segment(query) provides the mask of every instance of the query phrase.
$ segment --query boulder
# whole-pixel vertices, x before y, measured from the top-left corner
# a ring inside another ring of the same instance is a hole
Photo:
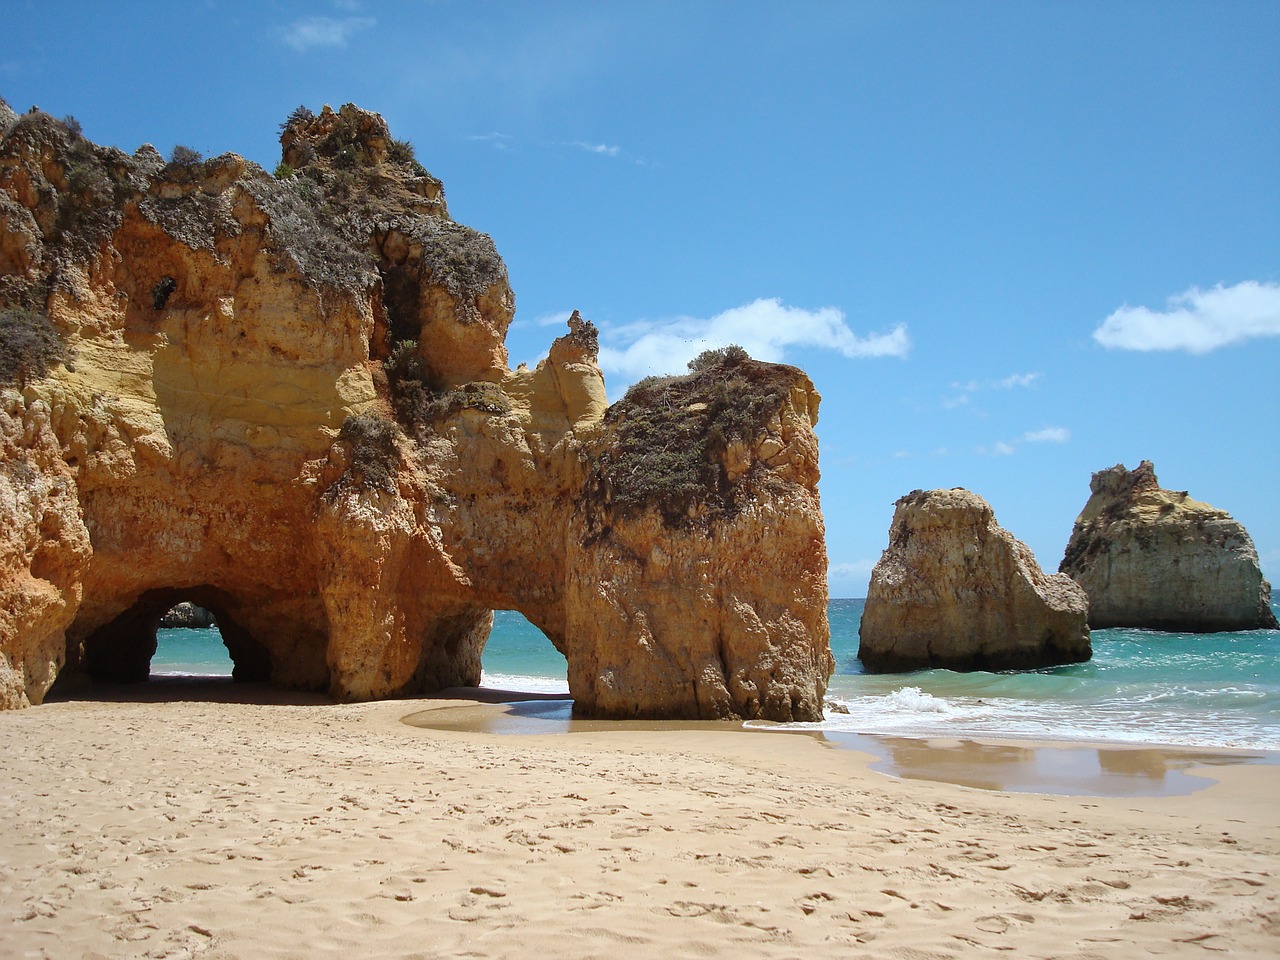
[[[216,626],[216,619],[210,611],[189,602],[181,602],[173,607],[160,618],[160,628],[179,628],[204,629]]]
[[[1059,570],[1076,580],[1089,596],[1091,627],[1136,627],[1179,632],[1213,632],[1277,627],[1277,620],[1270,604],[1270,586],[1262,575],[1256,550],[1245,528],[1224,511],[1193,499],[1186,492],[1161,489],[1151,462],[1143,460],[1132,472],[1120,464],[1092,475],[1090,497],[1075,523]]]
[[[860,627],[859,658],[871,672],[893,672],[929,668],[988,671],[1039,668],[1087,660],[1091,655],[1086,595],[1068,576],[1044,573],[1029,549],[997,524],[991,507],[982,497],[960,488],[948,490],[914,491],[897,501],[887,547],[873,571]]]
[[[183,600],[214,615],[239,678],[365,700],[476,684],[495,609],[520,610],[569,660],[570,687],[581,711],[613,715],[817,719],[831,666],[826,621],[825,554],[817,495],[816,393],[801,371],[726,355],[658,390],[650,384],[608,410],[595,327],[577,313],[537,367],[509,370],[504,338],[516,308],[506,269],[489,236],[450,219],[442,188],[377,114],[351,106],[289,115],[277,177],[232,153],[205,162],[189,150],[166,161],[146,145],[132,155],[93,144],[63,122],[38,111],[0,120],[0,319],[22,333],[0,356],[0,707],[39,703],[59,670],[115,681],[146,680],[161,615]],[[678,450],[688,454],[670,483],[636,487],[625,471]],[[691,417],[670,417],[670,393],[688,390]]]

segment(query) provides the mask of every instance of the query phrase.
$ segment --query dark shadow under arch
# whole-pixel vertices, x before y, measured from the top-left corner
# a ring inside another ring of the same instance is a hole
[[[232,604],[230,594],[208,585],[185,588],[159,588],[146,591],[123,613],[88,636],[84,643],[83,671],[96,682],[139,683],[149,680],[151,660],[157,650],[157,632],[162,616],[177,603],[188,601],[213,613],[233,664],[232,679],[239,682],[268,681],[271,676],[271,662],[266,647],[240,625],[228,611]]]

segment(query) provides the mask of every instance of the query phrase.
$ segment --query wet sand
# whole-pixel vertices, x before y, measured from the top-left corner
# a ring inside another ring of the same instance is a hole
[[[920,741],[832,744],[812,735],[743,732],[728,725],[619,726],[516,736],[479,731],[462,720],[510,709],[451,698],[347,705],[236,684],[158,684],[2,714],[5,843],[0,865],[0,955],[8,957],[525,957],[794,957],[818,955],[920,959],[1017,953],[1029,957],[1201,956],[1205,951],[1262,957],[1280,954],[1280,818],[1275,814],[1280,765],[1202,751],[1134,750]],[[1107,776],[1163,784],[1159,795],[1099,797],[1027,792],[1026,764],[1064,780],[1090,784]],[[949,766],[981,788],[913,777]],[[410,726],[403,718],[438,710],[443,730]]]
[[[425,729],[516,736],[626,731],[655,733],[697,729],[774,736],[806,736],[833,747],[856,750],[876,758],[869,769],[895,777],[934,781],[987,790],[1106,797],[1186,795],[1213,785],[1212,768],[1242,764],[1280,764],[1280,753],[1272,751],[1211,750],[1161,745],[1085,745],[1063,742],[918,738],[782,729],[769,725],[640,721],[628,722],[586,720],[572,717],[572,702],[549,694],[526,701],[509,699],[524,695],[488,690],[482,703],[449,708],[435,708],[403,717],[405,723]]]

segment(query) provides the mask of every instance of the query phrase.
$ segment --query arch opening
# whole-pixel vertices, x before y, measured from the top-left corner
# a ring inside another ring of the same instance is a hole
[[[520,612],[515,610],[495,610],[492,630],[482,652],[481,663],[482,669],[481,684],[486,687],[542,694],[560,694],[569,699],[567,659],[546,633]]]
[[[122,614],[95,630],[84,641],[83,669],[94,682],[121,683],[142,683],[151,677],[151,662],[158,648],[158,632],[163,616],[179,604],[185,602],[211,612],[232,663],[231,679],[240,682],[268,681],[271,676],[271,659],[266,647],[241,625],[229,611],[233,607],[232,598],[222,590],[208,585],[189,588],[160,588],[146,591]]]
[[[157,634],[157,650],[151,661],[150,672],[152,677],[175,677],[230,678],[234,666],[213,613],[184,601],[163,614]]]

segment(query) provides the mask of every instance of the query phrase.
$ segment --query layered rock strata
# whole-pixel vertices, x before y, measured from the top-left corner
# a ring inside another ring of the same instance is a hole
[[[0,318],[24,333],[0,389],[0,706],[39,703],[60,669],[114,681],[145,679],[161,615],[184,600],[213,613],[240,678],[330,692],[339,698],[381,698],[476,684],[494,609],[520,610],[568,660],[571,691],[581,712],[606,715],[818,719],[829,671],[824,545],[817,493],[816,392],[803,372],[726,353],[709,356],[689,376],[649,382],[608,410],[593,325],[576,315],[537,368],[509,369],[504,341],[515,307],[505,268],[490,238],[450,219],[442,188],[377,116],[352,107],[294,112],[282,131],[283,162],[275,177],[234,154],[206,161],[181,150],[167,162],[147,145],[130,155],[86,141],[74,123],[0,110]],[[674,473],[642,477],[644,463],[673,465]]]
[[[1124,626],[1183,632],[1212,632],[1277,627],[1277,619],[1270,605],[1270,586],[1262,575],[1256,550],[1245,528],[1224,511],[1193,499],[1186,492],[1161,489],[1151,462],[1143,460],[1132,472],[1120,464],[1092,475],[1090,497],[1075,523],[1060,569],[1083,587],[1090,600],[1090,625],[1096,628]]]
[[[915,491],[898,500],[889,533],[889,544],[873,571],[861,623],[859,659],[872,672],[892,672],[928,668],[960,670],[1029,669],[1082,661],[1091,657],[1086,595],[1068,576],[1044,573],[1029,549],[997,524],[992,509],[982,497],[960,488],[948,490]]]

